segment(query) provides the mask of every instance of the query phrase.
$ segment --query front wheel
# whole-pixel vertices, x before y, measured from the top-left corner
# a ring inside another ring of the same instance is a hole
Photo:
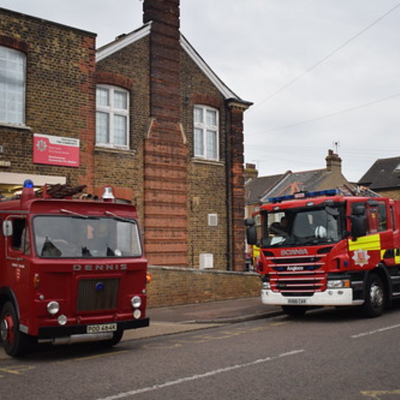
[[[27,349],[28,343],[28,336],[23,333],[19,331],[19,323],[16,310],[14,305],[11,301],[7,301],[4,305],[0,315],[0,338],[3,345],[5,351],[9,356],[16,357],[21,355],[25,353]]]
[[[300,317],[304,316],[309,307],[306,306],[282,306],[282,308],[285,313],[286,314],[292,317]]]
[[[386,304],[386,294],[384,285],[381,278],[376,274],[370,274],[367,280],[365,291],[365,299],[364,303],[361,307],[365,316],[369,318],[379,317],[383,312],[385,308]]]

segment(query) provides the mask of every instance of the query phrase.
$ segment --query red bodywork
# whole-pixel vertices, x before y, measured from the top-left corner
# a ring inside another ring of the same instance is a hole
[[[312,244],[296,244],[272,246],[262,245],[264,238],[260,243],[259,256],[255,259],[257,271],[261,274],[264,282],[269,282],[271,294],[263,299],[270,304],[313,304],[324,305],[324,298],[313,294],[326,293],[328,280],[347,280],[352,290],[352,297],[345,305],[358,304],[365,299],[364,287],[370,272],[374,272],[380,276],[384,284],[388,299],[399,296],[400,283],[400,209],[398,201],[382,197],[374,198],[336,195],[331,197],[322,197],[297,199],[262,205],[260,211],[254,214],[258,228],[258,239],[268,237],[271,231],[266,221],[266,216],[276,212],[284,214],[302,211],[330,203],[341,213],[336,218],[340,223],[340,239]],[[356,204],[362,204],[365,209],[363,216],[366,220],[367,232],[360,237],[352,237],[352,227],[353,209]]]
[[[142,251],[134,257],[121,255],[109,257],[90,257],[74,256],[63,258],[41,256],[35,247],[34,219],[39,216],[66,217],[84,220],[88,217],[95,219],[110,217],[115,221],[137,221],[137,212],[135,206],[113,202],[39,198],[29,191],[19,199],[0,202],[0,219],[3,227],[0,237],[0,309],[7,302],[12,302],[17,310],[20,331],[27,335],[36,337],[43,340],[86,334],[88,325],[92,325],[101,332],[110,323],[120,331],[148,326],[150,321],[146,317],[146,294],[147,262]],[[11,236],[5,234],[7,221],[24,220],[24,238],[28,244],[23,248],[16,246]],[[59,303],[59,311],[52,315],[47,308],[50,301]],[[135,308],[132,301],[135,296],[141,298],[141,304]],[[71,236],[78,240],[82,232],[70,232]],[[61,314],[66,321],[62,324],[58,321]],[[16,333],[10,330],[10,335]]]

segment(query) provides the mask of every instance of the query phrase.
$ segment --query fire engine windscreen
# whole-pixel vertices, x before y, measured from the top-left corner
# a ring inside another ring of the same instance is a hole
[[[114,218],[79,218],[72,216],[36,216],[33,220],[33,231],[36,254],[40,257],[51,258],[99,257],[103,258],[112,257],[140,257],[142,254],[142,249],[138,227],[135,221],[126,220],[122,220]]]
[[[265,223],[265,229],[263,229],[263,247],[283,247],[305,245],[316,245],[328,243],[335,243],[343,238],[343,232],[339,209],[332,207],[323,207],[321,208],[292,209],[280,210],[277,212],[270,212],[266,214]]]

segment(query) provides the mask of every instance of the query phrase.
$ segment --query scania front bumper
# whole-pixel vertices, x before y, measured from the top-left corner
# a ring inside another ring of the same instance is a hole
[[[315,292],[308,296],[300,295],[302,296],[297,296],[293,293],[289,296],[285,296],[279,292],[275,292],[269,289],[261,289],[261,299],[263,304],[274,305],[293,305],[316,306],[348,306],[359,305],[363,303],[363,300],[353,300],[353,288],[341,288],[339,289],[330,289],[320,292]]]

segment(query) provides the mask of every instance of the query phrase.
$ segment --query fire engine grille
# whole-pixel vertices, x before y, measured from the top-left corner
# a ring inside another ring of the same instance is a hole
[[[86,311],[107,310],[116,308],[117,304],[119,288],[119,279],[115,278],[111,279],[84,279],[80,280],[79,285],[77,308],[77,311]]]
[[[306,257],[293,259],[275,258],[272,257],[268,259],[270,268],[271,268],[270,277],[271,290],[278,292],[287,297],[296,296],[312,296],[315,292],[319,292],[326,289],[326,275],[324,271],[320,269],[324,264],[322,258],[316,258]]]

